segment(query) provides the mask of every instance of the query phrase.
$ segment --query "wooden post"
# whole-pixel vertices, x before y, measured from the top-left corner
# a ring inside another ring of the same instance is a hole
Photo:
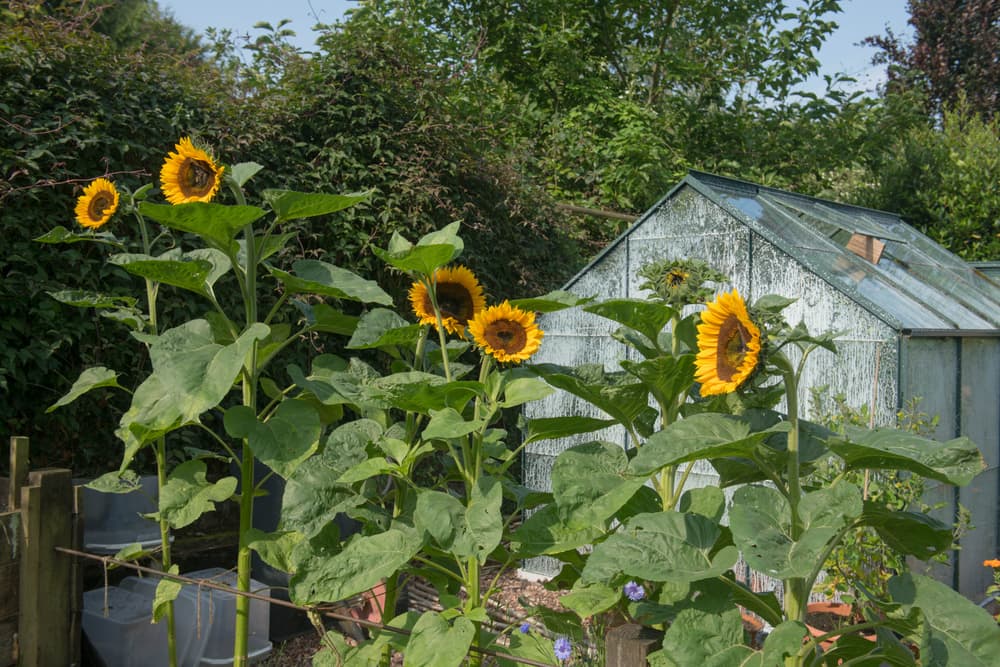
[[[71,556],[55,551],[55,547],[70,547],[72,543],[73,492],[71,471],[63,469],[45,469],[29,473],[27,486],[21,488],[22,532],[20,586],[19,650],[21,667],[41,667],[70,665],[72,661],[70,636],[71,620]]]
[[[8,510],[12,511],[20,508],[21,496],[21,489],[28,477],[29,438],[22,436],[12,436],[10,440],[10,477],[8,491]]]
[[[19,572],[18,554],[21,528],[19,511],[0,513],[0,667],[9,667],[18,663],[16,641],[18,628]]]
[[[664,633],[636,624],[626,624],[613,628],[606,636],[606,667],[645,667],[647,663],[647,658],[649,654],[659,649]]]
[[[70,653],[73,665],[81,665],[82,621],[84,577],[84,562],[78,558],[71,558],[70,609],[71,614],[70,623]],[[72,549],[83,550],[84,538],[84,491],[83,486],[73,486]]]

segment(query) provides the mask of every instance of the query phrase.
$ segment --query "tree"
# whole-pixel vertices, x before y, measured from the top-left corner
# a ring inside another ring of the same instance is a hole
[[[890,31],[884,36],[868,38],[865,42],[883,49],[875,62],[888,64],[889,88],[915,87],[925,92],[929,113],[940,116],[946,107],[955,106],[963,96],[970,111],[992,117],[1000,110],[1000,60],[996,57],[1000,49],[1000,0],[909,0],[910,23],[915,32],[912,44],[904,44]]]

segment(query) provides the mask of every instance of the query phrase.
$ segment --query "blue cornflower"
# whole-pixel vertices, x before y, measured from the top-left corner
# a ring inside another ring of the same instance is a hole
[[[642,585],[639,584],[634,581],[629,581],[623,588],[624,593],[628,599],[634,602],[637,602],[641,600],[645,597],[645,591]]]
[[[554,649],[555,657],[561,661],[565,661],[571,656],[572,650],[572,645],[568,638],[564,637],[558,637],[554,643]]]
[[[523,634],[527,634],[530,630],[531,627],[529,622],[525,621],[519,627],[519,632]]]

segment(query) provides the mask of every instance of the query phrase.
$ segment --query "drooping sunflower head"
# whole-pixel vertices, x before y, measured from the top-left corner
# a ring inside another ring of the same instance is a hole
[[[539,349],[544,333],[535,323],[535,314],[510,305],[507,300],[500,304],[484,309],[469,323],[469,329],[475,342],[485,352],[501,363],[519,363],[529,358]]]
[[[701,396],[708,396],[733,392],[747,380],[758,366],[761,352],[761,332],[750,318],[745,302],[734,289],[731,293],[721,293],[701,314],[701,322],[698,326],[698,353],[696,359],[696,379],[701,385]]]
[[[98,178],[88,185],[84,190],[82,195],[78,198],[75,210],[76,219],[83,226],[88,228],[97,229],[107,223],[118,208],[119,202],[119,194],[116,188],[108,179]]]
[[[161,169],[160,178],[163,194],[171,204],[180,204],[192,202],[210,202],[220,188],[224,167],[217,165],[213,159],[206,151],[194,146],[190,138],[185,137],[175,146],[176,152],[170,152]]]
[[[466,326],[485,306],[485,299],[482,288],[475,276],[467,267],[459,266],[436,269],[433,279],[437,301],[445,331],[464,337]],[[426,284],[421,281],[413,283],[409,293],[410,302],[420,324],[436,325],[436,318],[432,299]]]
[[[653,262],[642,267],[637,275],[646,280],[639,287],[652,291],[658,299],[677,308],[692,304],[704,303],[715,292],[711,284],[727,282],[727,277],[709,266],[706,262],[695,259],[684,259],[682,260],[664,260]]]

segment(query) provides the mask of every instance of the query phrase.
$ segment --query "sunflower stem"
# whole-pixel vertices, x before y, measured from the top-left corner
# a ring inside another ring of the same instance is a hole
[[[174,601],[170,601],[166,609],[168,664],[172,667],[177,666],[176,647],[176,622]],[[153,335],[158,335],[157,299],[158,285],[148,277],[145,281],[147,300],[148,328]],[[155,444],[155,454],[158,489],[162,492],[167,483],[167,462],[165,437],[160,435]],[[161,563],[163,571],[169,571],[172,565],[169,523],[164,519],[159,519],[161,549]],[[133,200],[131,207],[138,221],[144,254],[150,256],[152,245],[150,241],[147,224],[135,205]]]
[[[249,593],[251,574],[251,551],[243,536],[252,528],[253,518],[254,476],[254,456],[248,440],[244,438],[240,463],[241,484],[240,505],[239,545],[237,561],[237,590]],[[249,223],[244,229],[245,257],[244,303],[247,329],[258,321],[258,313],[256,293],[256,269],[258,261],[253,226]],[[250,598],[237,595],[234,640],[234,667],[246,667],[248,649]],[[257,363],[258,346],[256,340],[252,344],[243,381],[243,405],[251,408],[256,415],[258,374]],[[245,205],[246,201],[241,189],[232,180],[226,180],[239,205]]]
[[[788,457],[786,477],[790,518],[790,536],[793,542],[798,541],[803,533],[802,523],[798,508],[802,493],[800,483],[799,441],[800,437],[798,411],[798,375],[785,360],[779,367],[788,369],[783,371],[788,417],[791,428],[787,436],[787,451]],[[786,619],[791,620],[804,621],[808,594],[805,578],[795,576],[784,581],[785,592],[784,603]]]

